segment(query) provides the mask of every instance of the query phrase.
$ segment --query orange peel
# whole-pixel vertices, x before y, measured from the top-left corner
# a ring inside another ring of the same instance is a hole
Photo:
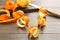
[[[6,20],[10,18],[10,14],[8,10],[0,9],[0,21]]]
[[[24,15],[24,12],[20,10],[17,11],[12,13],[12,18],[10,18],[11,17],[10,15],[10,12],[8,10],[3,10],[3,12],[5,11],[7,14],[6,14],[8,17],[4,18],[4,20],[0,21],[0,23],[12,23],[12,22],[16,22],[21,17]],[[9,17],[9,19],[5,19]],[[0,10],[1,12],[2,10]],[[4,14],[5,15],[5,14]],[[3,19],[3,18],[2,18]],[[1,19],[0,20],[1,20]]]
[[[29,18],[27,16],[23,16],[17,20],[17,25],[22,28],[23,28],[27,26],[29,22]]]
[[[35,38],[37,38],[40,32],[40,30],[38,29],[39,28],[33,25],[31,25],[28,29],[28,33],[34,37]]]
[[[48,13],[46,9],[42,8],[40,8],[38,12],[38,15],[42,17],[46,17],[47,13]]]
[[[38,20],[38,25],[40,25],[42,27],[46,25],[46,19],[42,17],[39,17]]]
[[[5,1],[4,7],[5,9],[14,11],[15,9],[18,5],[15,3],[13,2],[15,1],[9,0],[6,2]]]
[[[24,12],[22,10],[18,10],[18,11],[12,13],[13,18],[17,17],[21,17],[24,16]]]
[[[17,3],[20,7],[25,8],[29,5],[30,1],[31,0],[17,0]]]

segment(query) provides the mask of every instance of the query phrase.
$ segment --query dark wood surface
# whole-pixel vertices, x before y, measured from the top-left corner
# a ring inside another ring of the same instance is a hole
[[[25,29],[17,28],[19,27],[15,24],[17,23],[11,23],[9,24],[0,24],[0,40],[34,40],[34,39],[32,39],[28,38],[27,28]],[[41,33],[37,39],[35,39],[36,40],[60,40],[60,18],[58,18],[51,16],[47,15],[46,22],[47,22],[46,26],[43,30],[42,32],[41,30]],[[60,0],[36,0],[38,1],[34,0],[31,0],[31,3],[36,4],[38,6],[42,6],[46,8],[56,10],[54,11],[60,12],[60,7],[59,3],[60,5]],[[30,22],[28,26],[28,27],[32,24],[36,25],[37,27],[37,24],[38,12],[34,12],[32,13],[24,13],[30,18]],[[6,0],[0,0],[0,8],[3,8],[3,5]],[[33,8],[35,7],[30,7],[30,6],[27,8]],[[17,0],[13,0],[15,1]]]

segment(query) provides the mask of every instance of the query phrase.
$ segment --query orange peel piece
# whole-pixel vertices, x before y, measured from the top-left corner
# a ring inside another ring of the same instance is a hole
[[[41,17],[39,17],[38,20],[38,25],[45,26],[46,25],[46,21],[45,18]]]
[[[19,6],[15,3],[13,2],[15,1],[9,0],[6,2],[5,1],[4,7],[5,9],[14,11],[16,7],[17,7]]]
[[[38,15],[42,17],[46,17],[47,13],[48,13],[46,9],[42,8],[40,8],[38,12]]]
[[[6,20],[10,18],[10,14],[8,10],[0,9],[0,12],[1,16],[0,14],[0,19],[1,21]],[[1,13],[2,11],[4,13]]]
[[[20,7],[25,8],[29,5],[30,1],[31,0],[17,0],[17,3]]]
[[[18,17],[17,18],[7,19],[9,20],[0,21],[0,23],[12,23],[17,21]]]
[[[23,28],[27,26],[29,22],[29,18],[27,16],[23,16],[17,20],[17,25],[22,28]]]
[[[22,10],[18,10],[18,11],[12,13],[13,18],[19,17],[19,18],[23,16],[24,16],[24,12]]]
[[[34,37],[35,38],[37,38],[40,32],[40,30],[38,29],[39,28],[33,25],[31,25],[28,29],[28,33]]]

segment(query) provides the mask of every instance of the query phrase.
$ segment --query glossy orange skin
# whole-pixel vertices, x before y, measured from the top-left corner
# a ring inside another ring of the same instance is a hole
[[[18,5],[13,2],[15,1],[9,0],[4,4],[4,7],[5,9],[14,11],[14,10],[17,6]]]
[[[5,14],[1,15],[0,14],[0,19],[1,21],[6,20],[10,19],[8,18],[10,17]]]
[[[10,18],[10,12],[8,10],[0,9],[0,12],[6,12],[6,14],[2,13],[0,16],[0,19],[1,21],[6,20]]]
[[[11,18],[13,19],[9,19],[1,21],[0,22],[1,23],[11,23],[16,22],[18,18]]]
[[[24,12],[22,10],[18,10],[18,11],[12,13],[13,18],[20,17],[24,16]]]

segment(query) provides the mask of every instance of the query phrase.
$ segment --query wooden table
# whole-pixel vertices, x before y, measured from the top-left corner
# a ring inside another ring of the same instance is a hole
[[[32,39],[28,38],[27,28],[25,29],[17,28],[19,27],[15,24],[17,23],[12,23],[10,24],[0,24],[0,40],[34,40],[34,39]],[[58,18],[51,16],[47,15],[46,21],[47,21],[46,27],[42,30],[44,31],[41,31],[41,33],[37,39],[35,39],[36,40],[60,40],[60,18]],[[35,4],[39,6],[42,6],[46,8],[52,9],[56,11],[60,12],[60,0],[36,0],[38,1],[34,0],[31,0],[31,3]],[[28,26],[30,26],[32,24],[37,25],[38,12],[37,14],[37,12],[33,12],[31,13],[26,13],[28,14],[24,13],[30,18],[30,22]],[[0,8],[3,8],[3,5],[6,0],[0,0]],[[28,8],[33,8],[29,6]],[[17,0],[13,0],[15,1]]]

